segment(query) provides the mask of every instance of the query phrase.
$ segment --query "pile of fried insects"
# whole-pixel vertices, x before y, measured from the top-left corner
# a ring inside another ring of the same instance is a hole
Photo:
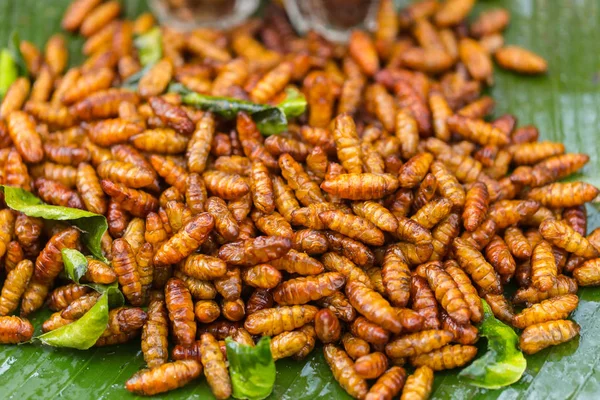
[[[546,61],[525,49],[504,45],[501,34],[511,18],[505,9],[491,10],[466,23],[475,0],[419,1],[396,13],[392,0],[381,0],[374,34],[354,30],[347,45],[333,44],[314,32],[298,38],[281,7],[271,3],[263,20],[250,20],[228,32],[202,28],[184,34],[156,24],[150,13],[131,21],[121,19],[119,1],[77,0],[70,5],[62,22],[63,29],[84,35],[85,63],[65,71],[69,57],[62,34],[50,37],[43,54],[29,41],[19,45],[33,82],[22,76],[13,83],[0,106],[0,183],[28,190],[49,204],[85,209],[106,216],[109,227],[101,242],[108,264],[91,258],[84,281],[107,284],[117,281],[129,305],[110,310],[109,323],[95,346],[105,346],[139,339],[147,367],[126,382],[127,390],[147,396],[184,386],[203,374],[217,399],[227,399],[233,392],[222,341],[227,337],[251,347],[260,336],[270,336],[273,359],[307,357],[319,340],[334,377],[351,396],[361,399],[390,399],[402,392],[402,399],[427,399],[436,371],[464,366],[475,357],[484,298],[497,318],[520,330],[520,349],[528,355],[577,337],[580,327],[566,317],[578,306],[577,287],[600,284],[600,229],[586,237],[586,204],[598,196],[598,189],[584,182],[557,183],[584,166],[589,156],[566,153],[563,143],[539,142],[535,126],[516,127],[516,117],[507,114],[487,123],[495,101],[479,92],[493,81],[493,58],[503,68],[526,74],[545,73]],[[7,271],[0,299],[0,344],[30,340],[34,329],[26,317],[46,304],[55,312],[43,325],[44,333],[74,322],[95,304],[100,294],[87,287],[63,280],[62,248],[82,249],[80,230],[61,223],[47,230],[40,218],[29,217],[5,207],[0,212],[0,250]],[[252,116],[241,111],[230,120],[183,103],[181,94],[166,92],[172,80],[196,93],[244,100],[260,104],[278,104],[291,86],[306,96],[308,112],[292,120],[284,133],[263,138]],[[134,91],[120,86],[142,68],[132,38],[160,28],[163,58],[145,71]],[[513,298],[503,296],[503,286],[510,282],[519,286]],[[407,377],[405,362],[417,369]],[[515,315],[512,306],[527,307]],[[10,316],[20,305],[20,316]]]

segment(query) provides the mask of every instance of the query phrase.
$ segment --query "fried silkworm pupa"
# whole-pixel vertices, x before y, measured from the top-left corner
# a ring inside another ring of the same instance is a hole
[[[579,325],[572,321],[568,320],[559,320],[555,321],[544,322],[528,326],[521,334],[519,342],[519,346],[524,353],[529,354],[533,354],[538,352],[547,347],[557,345],[569,341],[578,335],[581,329]]]
[[[431,262],[419,267],[418,274],[427,279],[429,285],[435,292],[436,297],[444,309],[457,321],[464,324],[468,323],[471,315],[470,309],[464,298],[463,294],[459,289],[457,284],[448,273],[441,268],[439,262]]]
[[[354,369],[353,362],[345,351],[340,349],[332,344],[326,344],[323,349],[326,361],[330,368],[334,377],[346,392],[356,398],[365,398],[368,388],[366,381],[357,374]]]
[[[473,359],[477,353],[477,348],[474,346],[458,344],[460,345],[447,345],[441,348],[428,353],[422,354],[415,357],[411,358],[411,363],[416,367],[427,366],[436,371],[456,368],[464,365]]]
[[[0,344],[14,344],[29,341],[33,335],[33,325],[26,319],[14,316],[0,316]]]
[[[195,216],[178,232],[158,248],[154,256],[154,262],[155,266],[173,264],[179,262],[189,255],[203,243],[207,239],[208,235],[212,230],[215,222],[213,217],[207,213],[202,213]]]
[[[36,260],[35,267],[34,276],[38,282],[51,283],[63,269],[64,264],[62,259],[61,250],[65,248],[75,249],[79,240],[80,232],[75,228],[68,228],[52,236]]]
[[[402,325],[398,317],[396,310],[381,295],[360,282],[350,280],[346,286],[346,294],[353,307],[360,313],[366,316],[369,320],[394,333],[398,333],[402,331]]]
[[[190,292],[183,281],[177,278],[170,278],[165,287],[165,297],[169,318],[173,326],[173,331],[178,343],[187,346],[191,345],[194,341],[196,334],[196,325],[194,317],[194,308]]]
[[[574,230],[567,222],[557,220],[552,218],[544,221],[540,224],[539,231],[544,238],[556,246],[576,255],[586,258],[593,258],[599,256],[599,250],[592,245],[590,241]]]
[[[314,322],[316,334],[319,339],[323,343],[334,343],[340,340],[342,330],[341,325],[334,312],[327,308],[320,310],[315,316],[315,320]]]
[[[277,308],[270,308],[257,311],[247,316],[244,327],[248,332],[254,335],[260,334],[272,336],[286,331],[290,331],[301,327],[313,320],[319,308],[308,305],[296,305],[294,306],[284,306]]]
[[[308,342],[308,336],[303,331],[299,330],[298,331],[284,332],[272,338],[270,346],[272,355],[274,360],[292,356],[304,348]]]
[[[332,195],[351,200],[374,200],[379,199],[396,191],[399,185],[398,179],[390,174],[354,173],[356,174],[341,174],[331,179],[327,178],[321,185],[321,189]]]
[[[335,272],[330,272],[317,275],[290,279],[281,283],[273,292],[274,299],[278,304],[285,305],[304,304],[332,294],[343,286],[345,282],[345,278],[341,273]]]
[[[407,378],[404,386],[400,400],[416,400],[429,398],[432,389],[434,377],[433,370],[429,367],[424,365],[415,369],[414,373]]]
[[[401,336],[393,340],[386,344],[385,349],[386,354],[391,358],[408,357],[412,357],[421,354],[427,353],[440,348],[451,342],[455,336],[452,333],[444,330],[425,330],[423,331]]]
[[[209,333],[203,333],[200,338],[200,356],[204,371],[205,376],[214,396],[218,399],[228,399],[232,391],[230,379],[225,359],[220,349],[217,341],[213,335]]]
[[[534,53],[517,46],[504,46],[495,53],[496,62],[503,68],[524,74],[544,74],[547,70],[547,64],[546,60]]]
[[[267,237],[263,236],[235,242],[224,245],[219,250],[219,258],[232,265],[251,266],[271,261],[284,256],[291,248],[291,239],[277,236],[271,236]]]
[[[142,290],[142,286],[134,253],[129,243],[124,239],[115,239],[112,244],[112,265],[117,276],[125,296],[132,305],[140,305],[143,303]]]
[[[29,260],[21,260],[8,274],[4,283],[0,297],[0,316],[7,315],[17,309],[21,297],[26,289],[34,270],[34,264]]]
[[[521,330],[528,326],[545,322],[556,320],[566,319],[571,312],[578,306],[578,297],[572,293],[560,296],[552,297],[523,310],[522,312],[514,316],[513,325]]]
[[[130,392],[142,395],[152,395],[169,391],[183,386],[195,379],[202,373],[202,365],[199,361],[193,360],[181,360],[163,364],[155,368],[143,370],[137,373],[125,383],[125,387]]]

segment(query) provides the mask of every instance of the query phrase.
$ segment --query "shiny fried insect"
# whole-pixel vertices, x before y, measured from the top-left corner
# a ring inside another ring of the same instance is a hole
[[[143,191],[129,188],[122,184],[106,180],[102,180],[100,183],[103,190],[111,199],[119,204],[123,210],[130,212],[134,216],[143,218],[149,213],[157,209],[158,207],[158,200],[151,195]]]
[[[578,306],[578,299],[576,295],[572,294],[567,294],[550,298],[543,301],[523,310],[522,312],[514,316],[513,321],[513,325],[518,328],[523,329],[528,326],[549,321],[566,319],[571,312]]]
[[[27,288],[29,281],[33,274],[34,266],[30,260],[22,260],[9,272],[4,283],[0,297],[0,315],[7,315],[17,309],[21,297]]]
[[[25,161],[29,163],[35,163],[39,162],[43,159],[44,153],[41,139],[35,128],[35,124],[30,116],[24,112],[16,110],[7,115],[7,120],[8,132],[17,150]]]
[[[389,174],[354,173],[356,174],[341,174],[332,179],[327,178],[321,185],[322,189],[329,194],[352,200],[372,200],[379,199],[394,192],[398,188],[399,184],[397,179],[393,175]]]
[[[285,332],[275,336],[271,340],[270,347],[273,359],[276,360],[294,355],[301,351],[308,343],[308,336],[301,330],[297,330],[299,331]]]
[[[273,212],[275,207],[274,190],[274,186],[269,174],[267,167],[259,161],[255,161],[252,165],[250,183],[250,187],[252,194],[253,204],[261,211],[268,214]],[[281,181],[279,184],[283,184]]]
[[[219,251],[219,258],[232,265],[251,266],[271,261],[281,257],[291,249],[291,240],[287,238],[275,236],[270,237],[259,237],[231,243],[222,246]]]
[[[549,291],[556,283],[556,279],[558,272],[556,262],[552,251],[552,247],[547,241],[542,241],[533,248],[533,251],[531,261],[531,275],[532,285],[537,289],[541,291]]]
[[[231,174],[219,171],[206,171],[203,175],[204,182],[208,191],[219,197],[226,199],[236,199],[250,192],[250,188],[247,182],[240,176],[236,174]]]
[[[451,174],[444,164],[438,161],[434,161],[430,166],[431,172],[435,177],[438,184],[438,190],[443,197],[449,199],[455,207],[461,207],[465,205],[466,199],[464,190],[458,181],[456,177]]]
[[[359,376],[354,370],[352,361],[346,352],[331,344],[326,344],[323,349],[326,361],[330,368],[334,377],[346,392],[357,398],[365,398],[368,388],[366,381]]]
[[[329,211],[320,212],[319,217],[324,224],[330,229],[352,238],[356,239],[366,244],[370,245],[381,246],[384,242],[384,237],[382,232],[377,227],[367,220],[363,218],[349,214],[347,214],[339,210],[333,210]]]
[[[198,123],[187,146],[186,154],[188,161],[188,168],[190,172],[197,173],[201,173],[205,171],[208,155],[211,150],[211,144],[213,139],[215,127],[215,123],[213,115],[210,113],[206,113]]]
[[[335,272],[329,272],[318,275],[303,277],[288,280],[280,284],[273,292],[274,299],[278,304],[285,305],[304,304],[332,294],[343,286],[345,282],[345,278],[341,273]]]
[[[359,312],[373,322],[394,333],[398,333],[402,330],[402,326],[398,318],[395,310],[382,296],[359,281],[350,280],[345,287],[346,294],[352,305]]]
[[[397,307],[405,307],[409,301],[411,285],[410,271],[408,266],[400,249],[395,246],[390,246],[386,251],[384,260],[381,269],[382,281],[386,293],[393,305]]]
[[[154,257],[155,266],[173,264],[182,260],[190,254],[204,242],[213,228],[215,223],[214,219],[209,213],[201,213],[193,217],[190,221],[186,223],[184,227],[156,250]]]
[[[204,373],[212,392],[217,399],[227,399],[231,394],[231,383],[224,356],[221,352],[217,341],[213,335],[209,333],[203,333],[200,338],[200,356],[202,364],[204,367]]]
[[[169,391],[183,386],[198,377],[202,371],[202,364],[195,360],[181,360],[163,364],[153,369],[146,369],[137,373],[128,380],[125,386],[128,391],[142,395],[152,395]]]
[[[0,316],[0,344],[14,344],[29,341],[33,335],[33,326],[27,319],[14,316]]]
[[[177,278],[171,278],[167,283],[165,287],[165,299],[170,321],[173,325],[173,331],[178,343],[189,347],[194,341],[196,334],[196,324],[194,318],[194,308],[190,292],[183,281]]]
[[[547,347],[557,345],[569,341],[579,334],[581,327],[574,322],[567,320],[558,320],[554,321],[544,322],[532,325],[525,328],[520,337],[519,346],[524,353],[529,354],[533,354],[542,350]]]
[[[459,323],[466,324],[471,317],[471,313],[469,305],[465,300],[464,295],[450,274],[443,270],[439,262],[430,262],[419,267],[417,271],[420,276],[426,279],[432,289],[435,293],[436,298],[442,307]]]
[[[503,68],[524,74],[544,74],[547,70],[547,62],[541,57],[532,52],[516,46],[504,46],[495,53],[496,62]]]
[[[415,369],[414,373],[407,378],[404,387],[402,391],[401,400],[424,400],[429,398],[432,389],[434,377],[433,370],[429,367],[424,365]]]
[[[473,359],[477,352],[477,347],[466,345],[448,345],[428,353],[422,354],[415,357],[411,358],[411,362],[415,367],[427,366],[436,371],[456,368],[464,365]]]
[[[598,257],[599,251],[590,241],[578,233],[565,222],[554,219],[547,219],[541,223],[539,230],[543,237],[554,245],[574,254],[586,258],[591,258]]]
[[[76,248],[80,234],[76,228],[68,228],[52,236],[36,260],[34,275],[36,281],[50,284],[58,275],[63,269],[63,262],[61,250],[65,248]]]
[[[247,316],[244,327],[248,332],[254,335],[261,334],[270,336],[302,327],[304,325],[313,321],[318,309],[310,305],[297,305],[293,306],[284,306],[277,308],[270,308],[257,311]]]
[[[494,268],[488,263],[480,252],[466,241],[460,238],[456,238],[453,243],[456,255],[461,267],[469,274],[474,283],[481,289],[492,294],[497,294],[501,293],[501,289],[500,280]]]
[[[136,305],[141,305],[143,301],[142,294],[142,286],[135,256],[129,243],[124,239],[117,239],[113,241],[112,248],[112,264],[124,294],[131,304]]]

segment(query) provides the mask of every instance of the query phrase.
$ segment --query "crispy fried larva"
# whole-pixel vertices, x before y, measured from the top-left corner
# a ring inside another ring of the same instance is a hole
[[[554,320],[566,319],[571,312],[578,306],[578,297],[573,294],[567,294],[550,298],[543,301],[523,310],[522,312],[514,316],[513,321],[513,325],[519,329],[523,329],[531,325]]]
[[[165,287],[165,297],[169,318],[173,326],[173,332],[177,340],[177,343],[188,346],[193,343],[196,335],[196,324],[194,318],[194,308],[191,295],[184,282],[177,278],[171,278],[167,283]]]
[[[131,304],[136,305],[141,305],[143,301],[142,292],[142,287],[135,255],[129,243],[124,239],[115,239],[112,244],[112,264],[124,294]]]
[[[214,396],[218,399],[227,399],[231,394],[231,384],[225,358],[221,352],[217,341],[213,335],[209,333],[203,333],[200,338],[200,356],[204,371],[205,376]]]
[[[9,272],[4,283],[0,297],[0,316],[7,315],[17,309],[21,297],[25,291],[29,282],[29,281],[33,274],[34,266],[30,260],[22,260]]]
[[[385,293],[389,298],[391,303],[397,307],[405,307],[408,303],[410,295],[411,281],[410,270],[406,262],[402,253],[398,247],[391,246],[387,248],[381,270],[382,282],[385,289]]]
[[[236,199],[248,193],[250,190],[248,183],[240,176],[236,174],[231,174],[219,171],[205,171],[203,175],[204,182],[208,191],[219,197],[226,199]]]
[[[586,258],[591,258],[598,257],[600,253],[598,249],[594,247],[590,241],[574,230],[567,222],[554,219],[547,219],[540,224],[539,229],[540,232],[543,237],[554,245],[574,254]]]
[[[441,263],[435,261],[421,265],[417,271],[419,275],[426,279],[430,287],[434,290],[436,298],[441,305],[457,322],[467,324],[471,316],[471,312],[468,304],[465,300],[463,293],[459,289],[458,284],[453,280],[452,276],[441,268]]]
[[[21,303],[20,312],[20,316],[26,316],[39,309],[43,304],[51,288],[51,286],[45,282],[37,281],[34,276],[30,281],[25,292],[24,292]]]
[[[253,202],[256,208],[263,212],[268,214],[273,212],[275,207],[274,188],[273,182],[272,182],[267,168],[261,161],[257,161],[252,164],[250,179],[250,186]],[[279,186],[284,183],[278,182]]]
[[[180,270],[187,275],[194,278],[204,280],[212,280],[216,278],[219,278],[225,275],[227,271],[227,267],[225,263],[218,258],[209,256],[202,254],[190,254],[179,267]]]
[[[189,255],[201,245],[207,238],[214,226],[215,222],[213,217],[207,213],[202,213],[195,216],[179,231],[157,249],[154,258],[155,265],[165,265],[177,263]]]
[[[524,235],[520,228],[512,226],[514,227],[506,227],[504,238],[505,242],[509,249],[511,253],[514,257],[522,259],[528,258],[532,255],[532,250],[531,245],[527,239]]]
[[[414,373],[407,378],[404,387],[402,391],[401,400],[424,400],[428,398],[431,392],[433,384],[434,376],[433,370],[428,366],[424,365],[415,369]]]
[[[157,299],[151,301],[148,307],[148,320],[144,325],[142,331],[142,342],[141,346],[145,361],[149,368],[154,369],[166,363],[168,359],[168,323],[166,306],[163,300]]]
[[[474,231],[483,221],[486,217],[489,203],[489,195],[486,186],[480,182],[475,182],[467,192],[466,195],[465,205],[462,216],[465,228],[469,231]]]
[[[52,236],[36,260],[35,267],[34,276],[38,282],[42,282],[50,284],[58,275],[62,271],[64,266],[62,257],[61,250],[65,248],[76,248],[79,239],[80,233],[76,228],[68,228]]]
[[[304,348],[308,343],[308,336],[303,331],[299,330],[298,331],[284,332],[273,337],[270,344],[271,352],[274,360],[292,356],[296,354]]]
[[[388,356],[392,358],[405,357],[412,357],[421,354],[428,353],[436,349],[439,349],[452,341],[454,337],[452,333],[444,330],[425,330],[423,331],[401,336],[389,342],[385,347],[385,351]]]
[[[130,212],[134,216],[143,218],[149,213],[157,209],[158,207],[158,200],[153,196],[143,191],[126,187],[125,185],[106,180],[102,180],[100,183],[103,191],[113,200],[119,204],[123,210]]]
[[[323,349],[326,361],[330,368],[334,377],[346,392],[356,398],[365,398],[368,388],[366,381],[363,379],[355,372],[353,362],[345,351],[332,344],[326,344]]]
[[[431,171],[438,183],[438,188],[442,196],[450,200],[455,207],[462,207],[465,203],[465,192],[455,176],[448,170],[444,164],[438,161],[434,161],[431,165]]]
[[[467,272],[479,288],[486,292],[497,294],[501,293],[501,286],[499,277],[494,269],[485,259],[481,253],[467,242],[460,238],[456,238],[453,243],[456,255],[461,267]]]
[[[277,236],[264,237],[259,237],[235,242],[227,244],[221,247],[218,254],[221,259],[228,263],[233,265],[250,266],[271,261],[281,257],[287,253],[291,247],[291,239]]]
[[[544,322],[532,325],[524,329],[520,337],[519,346],[524,353],[528,354],[533,354],[542,350],[547,347],[557,345],[569,341],[579,334],[581,328],[575,322],[567,320],[559,320],[555,321]]]
[[[547,241],[542,241],[533,248],[533,251],[531,261],[531,280],[532,286],[541,291],[549,291],[556,283],[558,271],[551,245]]]
[[[215,128],[215,122],[212,113],[205,113],[197,124],[190,141],[188,142],[186,154],[188,161],[188,168],[190,172],[201,173],[205,171],[208,155],[211,150],[211,144],[213,140]]]
[[[573,272],[573,276],[577,282],[581,286],[596,286],[600,284],[600,259],[596,258],[591,260],[585,261],[580,267],[576,268]]]
[[[363,218],[349,214],[347,214],[339,210],[333,210],[329,211],[320,212],[319,217],[324,224],[330,229],[369,245],[380,246],[384,244],[384,235],[377,227],[367,220]]]
[[[412,309],[420,314],[424,319],[423,329],[438,329],[440,326],[440,322],[437,302],[434,293],[425,279],[417,275],[413,275],[411,279],[411,291]]]
[[[202,365],[199,361],[193,360],[181,360],[163,364],[153,369],[146,369],[137,373],[127,381],[125,386],[128,391],[142,395],[152,395],[169,391],[183,386],[195,379],[202,373]]]
[[[457,262],[450,260],[444,263],[444,269],[452,278],[456,283],[464,298],[468,305],[471,312],[471,321],[478,323],[483,319],[483,308],[481,299],[466,273],[459,267]]]
[[[33,335],[33,326],[27,319],[14,316],[0,316],[0,344],[14,344],[29,341]]]
[[[29,163],[35,163],[39,162],[43,159],[44,153],[41,137],[36,130],[33,120],[29,115],[22,111],[16,110],[7,115],[7,120],[8,132],[17,150],[25,161]]]
[[[339,321],[334,312],[327,308],[325,308],[320,310],[315,316],[314,324],[317,337],[324,343],[334,343],[340,340],[342,329]]]
[[[278,304],[285,305],[304,304],[332,294],[341,288],[345,282],[345,277],[341,273],[335,272],[329,272],[318,275],[290,279],[281,283],[273,292],[273,298]]]
[[[53,290],[51,294],[49,299],[48,306],[51,310],[56,311],[61,310],[65,308],[74,301],[81,297],[90,292],[90,289],[84,286],[72,283],[67,285],[61,286]],[[33,284],[34,280],[31,281]]]
[[[532,52],[517,46],[506,46],[496,51],[495,56],[497,63],[503,68],[524,74],[541,74],[547,72],[547,62],[541,57]]]
[[[412,188],[417,186],[423,179],[429,170],[430,165],[433,161],[433,156],[429,153],[419,153],[411,158],[403,165],[399,171],[399,175],[398,177],[401,187]]]
[[[395,309],[382,296],[359,281],[351,280],[347,284],[345,290],[348,298],[353,307],[371,321],[394,333],[398,333],[402,331],[402,325],[399,320]]]
[[[295,305],[293,306],[284,306],[277,308],[270,308],[257,311],[247,316],[244,327],[248,332],[254,335],[258,334],[269,335],[269,336],[276,335],[285,331],[290,331],[299,328],[313,320],[319,308],[309,305]]]
[[[348,174],[342,174],[330,179],[327,178],[321,185],[321,189],[330,194],[351,200],[370,200],[379,199],[394,192],[399,186],[398,180],[391,174],[352,173]]]
[[[441,348],[428,353],[422,354],[415,357],[411,358],[411,362],[415,367],[427,366],[436,371],[456,368],[464,365],[473,359],[477,353],[477,348],[469,345],[462,345],[447,345]]]

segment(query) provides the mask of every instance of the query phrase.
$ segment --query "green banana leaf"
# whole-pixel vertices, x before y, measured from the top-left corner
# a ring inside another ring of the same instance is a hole
[[[547,76],[525,78],[503,71],[497,71],[495,86],[489,92],[497,100],[496,113],[510,112],[517,115],[521,124],[538,125],[543,139],[563,141],[571,152],[579,151],[589,153],[592,159],[579,178],[600,186],[600,158],[597,153],[600,106],[600,59],[598,55],[600,39],[600,3],[596,0],[482,0],[477,6],[477,10],[501,6],[511,10],[512,20],[506,36],[506,42],[520,45],[537,52],[549,60],[550,71]],[[135,397],[123,389],[124,382],[135,372],[144,366],[139,343],[82,351],[44,347],[38,345],[0,346],[0,399],[52,398],[83,399],[127,399]],[[436,374],[432,399],[598,399],[600,390],[600,289],[587,288],[580,291],[581,303],[572,318],[582,326],[581,337],[568,343],[547,349],[527,358],[527,370],[519,382],[500,390],[488,390],[469,386],[459,380],[456,370]],[[320,350],[316,350],[303,362],[283,360],[277,362],[277,379],[271,399],[344,399],[349,398],[333,379]],[[70,0],[0,0],[0,43],[6,43],[11,32],[17,28],[21,37],[42,46],[48,37],[59,30],[60,18]],[[213,398],[203,379],[159,398],[180,399],[188,398],[207,399]],[[126,15],[132,17],[147,9],[146,0],[123,0]],[[80,63],[82,39],[68,35],[72,63]],[[600,227],[600,212],[590,206],[590,228]],[[38,328],[50,312],[42,311],[32,319]]]

